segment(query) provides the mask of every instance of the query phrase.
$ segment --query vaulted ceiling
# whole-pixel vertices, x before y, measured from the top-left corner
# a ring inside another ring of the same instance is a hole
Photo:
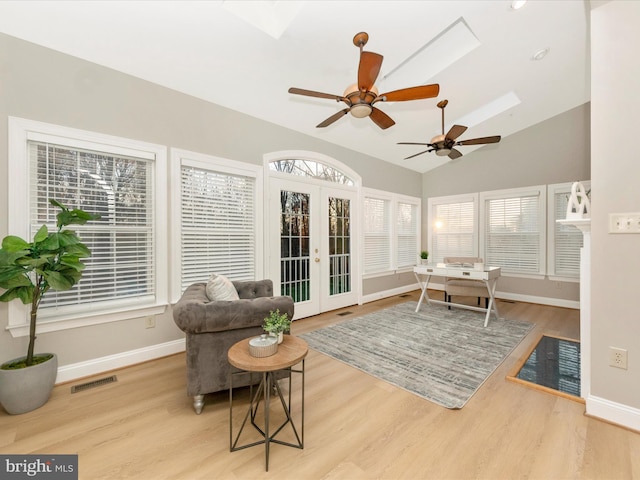
[[[510,1],[290,1],[53,1],[0,1],[0,32],[64,52],[377,158],[424,173],[449,161],[466,161],[466,156],[453,160],[429,153],[407,160],[403,158],[425,149],[396,142],[428,142],[442,130],[438,101],[446,99],[445,130],[456,123],[469,127],[459,140],[495,135],[507,136],[589,101],[589,2],[577,0],[530,0],[516,11]],[[289,94],[287,89],[295,87],[341,96],[348,86],[356,82],[360,54],[352,38],[362,30],[370,36],[364,49],[385,56],[376,84],[381,93],[407,87],[437,83],[441,93],[435,98],[404,102],[381,102],[375,105],[397,123],[384,131],[368,118],[343,117],[323,129],[315,125],[346,107],[342,102]],[[465,156],[479,146],[464,146],[458,148]],[[547,49],[544,59],[534,60],[535,54]],[[480,148],[500,149],[500,143]]]

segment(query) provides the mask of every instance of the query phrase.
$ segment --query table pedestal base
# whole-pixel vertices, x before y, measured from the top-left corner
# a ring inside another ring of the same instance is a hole
[[[302,360],[302,366],[300,370],[295,370],[290,367],[283,370],[288,371],[289,386],[288,401],[286,401],[276,377],[276,371],[261,372],[262,379],[256,389],[251,381],[250,394],[250,405],[239,430],[234,440],[233,431],[233,377],[239,375],[248,374],[253,377],[254,372],[239,371],[230,373],[230,387],[229,391],[230,413],[230,448],[231,452],[258,445],[265,444],[265,467],[267,472],[269,467],[269,458],[270,444],[275,443],[296,448],[303,449],[304,427],[304,360]],[[301,418],[301,429],[299,435],[291,415],[292,373],[300,373],[302,377],[302,386],[301,399],[302,403]],[[286,420],[276,428],[274,432],[270,434],[270,406],[272,394],[272,390],[281,405],[286,416]],[[248,420],[263,438],[257,441],[243,445],[238,445],[242,433]],[[275,438],[287,424],[290,424],[297,442],[293,443],[280,440]],[[263,401],[264,417],[264,427],[259,426],[255,420],[261,403]]]

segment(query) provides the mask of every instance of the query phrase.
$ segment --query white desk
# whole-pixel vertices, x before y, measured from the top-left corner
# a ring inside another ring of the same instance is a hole
[[[486,312],[484,326],[487,326],[492,310],[495,314],[497,320],[499,315],[494,295],[497,280],[501,274],[501,268],[486,266],[481,270],[477,270],[473,267],[449,266],[443,263],[434,264],[420,265],[413,268],[414,273],[422,292],[416,310],[418,312],[423,300],[428,304],[434,303]],[[454,278],[480,280],[484,282],[487,287],[489,298],[488,308],[484,308],[435,300],[429,298],[427,291],[428,286],[431,276],[447,277]]]

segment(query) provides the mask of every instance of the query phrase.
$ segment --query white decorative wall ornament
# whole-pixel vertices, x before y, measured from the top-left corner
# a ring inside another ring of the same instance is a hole
[[[591,212],[590,200],[584,187],[581,182],[574,182],[571,188],[571,192],[567,206],[566,215],[566,219],[575,219],[590,218],[590,210]]]

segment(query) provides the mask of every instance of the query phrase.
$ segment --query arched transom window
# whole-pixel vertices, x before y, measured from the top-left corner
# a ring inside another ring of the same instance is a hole
[[[331,166],[314,160],[302,159],[280,159],[269,162],[269,168],[275,171],[300,176],[318,179],[335,183],[352,186],[355,185],[354,180],[341,171]]]

